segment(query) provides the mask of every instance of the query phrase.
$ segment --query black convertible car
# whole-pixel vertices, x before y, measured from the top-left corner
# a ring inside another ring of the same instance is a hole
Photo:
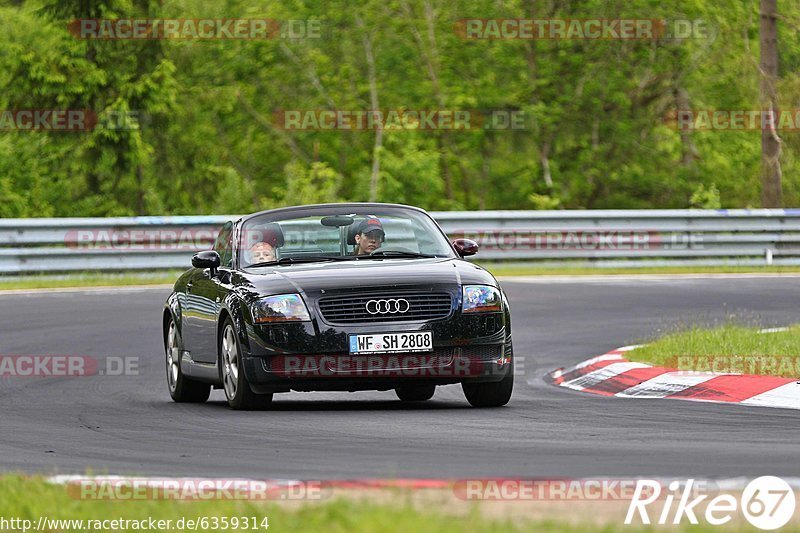
[[[477,253],[477,243],[462,238],[450,242],[435,221],[422,209],[394,204],[348,203],[283,208],[253,214],[224,224],[211,251],[198,252],[192,259],[192,268],[180,276],[164,306],[163,317],[167,380],[171,397],[178,402],[205,402],[212,388],[223,388],[229,404],[234,410],[266,407],[275,392],[333,390],[394,390],[402,401],[423,401],[432,398],[436,385],[460,383],[469,403],[479,408],[506,405],[512,393],[514,364],[508,300],[493,275],[461,258]]]

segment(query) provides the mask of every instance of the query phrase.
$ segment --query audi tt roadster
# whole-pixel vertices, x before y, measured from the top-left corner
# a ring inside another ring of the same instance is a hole
[[[467,400],[474,407],[497,407],[507,404],[512,394],[514,367],[509,303],[501,287],[490,273],[463,258],[479,251],[477,243],[463,238],[450,241],[434,219],[422,209],[403,205],[368,203],[344,203],[283,208],[260,212],[223,224],[212,250],[195,253],[190,268],[178,278],[162,312],[167,384],[175,402],[205,402],[213,389],[222,389],[232,409],[256,409],[268,406],[275,393],[294,391],[327,391],[394,390],[401,401],[414,402],[432,399],[437,385],[460,384]]]

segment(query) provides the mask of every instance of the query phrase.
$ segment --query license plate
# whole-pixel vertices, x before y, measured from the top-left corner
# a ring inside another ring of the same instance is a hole
[[[429,352],[433,350],[432,341],[432,332],[428,331],[423,331],[419,332],[388,333],[380,334],[349,335],[350,354],[406,353],[419,352]]]

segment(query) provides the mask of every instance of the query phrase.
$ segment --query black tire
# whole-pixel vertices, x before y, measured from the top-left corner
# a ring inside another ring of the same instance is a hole
[[[432,384],[426,384],[424,385],[410,385],[399,387],[395,389],[396,394],[401,401],[408,402],[416,402],[425,401],[431,399],[434,395],[436,386]]]
[[[462,383],[462,389],[467,400],[473,407],[499,407],[507,404],[511,397],[513,389],[514,373],[514,368],[512,363],[508,373],[500,382],[476,383]]]
[[[231,408],[237,410],[252,410],[263,409],[271,405],[273,394],[255,394],[250,387],[245,377],[242,362],[242,350],[232,320],[228,317],[223,324],[218,345],[218,353],[220,369],[220,375],[227,401]]]
[[[170,318],[165,331],[165,344],[167,383],[171,398],[177,403],[204,403],[209,397],[212,385],[192,380],[184,376],[181,369],[180,360],[180,354],[182,350],[182,342],[173,318]]]

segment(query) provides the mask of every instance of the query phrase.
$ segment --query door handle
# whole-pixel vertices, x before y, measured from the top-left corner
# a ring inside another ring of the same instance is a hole
[[[186,288],[187,292],[191,292],[191,287],[192,289],[193,284],[192,282],[188,282],[186,286]]]

